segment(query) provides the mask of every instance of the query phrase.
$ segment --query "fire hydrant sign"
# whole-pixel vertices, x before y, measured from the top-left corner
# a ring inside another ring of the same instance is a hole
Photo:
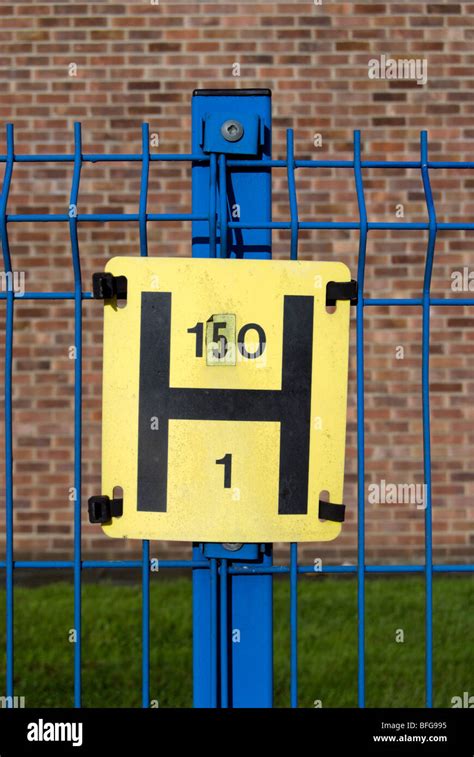
[[[342,263],[219,259],[115,258],[108,263],[107,272],[127,278],[127,302],[105,301],[103,388],[103,494],[112,497],[117,486],[123,490],[123,514],[103,526],[110,537],[215,542],[325,541],[337,537],[342,524],[318,518],[320,493],[327,492],[331,502],[342,502],[348,366],[349,302],[339,300],[333,313],[326,306],[326,284],[331,281],[350,281],[350,272]]]

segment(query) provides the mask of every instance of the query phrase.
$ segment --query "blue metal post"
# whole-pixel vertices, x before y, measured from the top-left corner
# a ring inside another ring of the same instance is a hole
[[[193,220],[193,257],[236,257],[260,259],[271,257],[271,229],[254,227],[271,222],[271,169],[262,169],[262,161],[271,160],[271,105],[270,92],[265,90],[203,90],[194,92],[193,106],[192,154],[209,158],[193,163],[193,216],[203,220]],[[273,671],[272,578],[271,573],[244,575],[233,572],[235,566],[245,569],[257,565],[269,569],[272,564],[271,548],[263,545],[245,545],[255,551],[255,562],[246,563],[238,552],[232,553],[217,545],[195,545],[194,560],[202,562],[206,548],[219,557],[209,556],[209,569],[195,568],[193,574],[194,652],[194,704],[198,707],[272,707]],[[254,125],[257,118],[259,146],[255,161],[259,162],[240,171],[239,155],[231,154],[234,163],[230,166],[225,144],[219,150],[220,126],[229,117]],[[231,228],[231,220],[248,223],[250,228]],[[246,559],[249,553],[242,550]]]

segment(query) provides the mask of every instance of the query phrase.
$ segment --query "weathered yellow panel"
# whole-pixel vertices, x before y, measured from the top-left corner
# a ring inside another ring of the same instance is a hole
[[[342,502],[345,441],[350,303],[339,301],[333,314],[326,311],[325,301],[327,281],[350,281],[349,269],[341,263],[162,258],[114,258],[107,266],[107,272],[128,277],[128,297],[125,307],[117,307],[115,301],[106,301],[104,335],[102,494],[112,497],[115,486],[124,489],[124,511],[103,529],[110,537],[222,542],[326,541],[337,537],[342,524],[318,519],[319,494],[328,491],[332,502]]]

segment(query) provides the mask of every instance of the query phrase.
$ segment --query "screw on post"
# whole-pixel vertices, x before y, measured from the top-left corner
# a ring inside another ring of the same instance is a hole
[[[241,549],[243,545],[242,543],[223,543],[222,545],[224,549],[229,550],[227,551],[235,552]]]
[[[244,132],[244,128],[241,122],[233,119],[230,119],[225,121],[222,125],[221,129],[221,133],[225,140],[229,142],[236,142],[240,140],[243,136]]]

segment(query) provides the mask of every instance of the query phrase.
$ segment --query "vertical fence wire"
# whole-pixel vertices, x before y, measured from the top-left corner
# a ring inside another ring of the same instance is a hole
[[[5,358],[5,485],[6,507],[6,693],[7,697],[13,697],[14,693],[14,564],[13,539],[13,431],[12,416],[13,340],[14,300],[13,281],[11,277],[6,295]],[[12,124],[7,124],[6,130],[7,154],[4,178],[0,203],[0,228],[2,251],[5,273],[12,275],[12,268],[7,226],[7,207],[13,171],[14,159],[14,128]]]
[[[82,283],[77,222],[77,208],[82,162],[82,148],[81,125],[77,121],[74,125],[74,165],[69,208],[69,226],[74,278],[74,337],[75,351],[74,374],[74,489],[75,493],[74,508],[74,626],[76,637],[74,649],[74,707],[81,707],[81,664],[82,642],[82,565],[81,561],[82,495],[82,309]]]
[[[209,175],[210,179],[209,190],[209,235],[210,257],[216,258],[217,236],[216,194],[217,192],[217,157],[215,153],[212,153],[210,157],[210,168]]]
[[[227,256],[228,243],[227,190],[227,163],[225,154],[219,154],[219,187],[220,209],[219,215],[220,225],[220,258],[226,258]]]
[[[292,543],[290,547],[290,701],[292,709],[298,707],[298,544]]]
[[[150,705],[150,665],[149,661],[150,655],[150,545],[148,540],[143,540],[142,543],[142,707],[147,709]]]
[[[149,176],[150,155],[149,144],[149,123],[142,123],[142,161],[139,206],[139,221],[140,243],[140,256],[145,257],[148,255],[147,225],[147,204]]]
[[[142,547],[142,708],[148,708],[150,704],[150,545],[148,540],[142,540]],[[140,257],[148,257],[147,214],[148,190],[149,184],[150,148],[149,123],[142,123],[142,158],[139,209]]]
[[[429,229],[423,287],[422,324],[422,390],[424,478],[426,489],[425,516],[425,664],[426,706],[430,708],[433,704],[433,566],[432,543],[432,498],[430,420],[430,391],[429,368],[430,346],[430,294],[437,230],[437,221],[429,174],[428,159],[428,134],[424,130],[421,134],[421,168],[423,185],[429,221]]]
[[[290,703],[292,708],[296,708],[298,704],[298,619],[297,615],[298,601],[298,546],[295,542],[290,547]],[[299,227],[298,208],[295,171],[296,167],[294,155],[294,134],[293,129],[287,129],[286,136],[286,151],[287,177],[290,213],[291,236],[290,247],[290,258],[295,261],[298,257],[298,245]]]
[[[364,382],[364,283],[368,228],[368,220],[365,199],[361,160],[361,146],[360,131],[355,131],[354,136],[354,175],[359,213],[360,233],[359,238],[358,275],[359,294],[357,308],[356,324],[357,380],[357,449],[358,471],[358,532],[357,593],[358,615],[358,701],[359,707],[365,707],[365,415]]]
[[[211,690],[210,695],[211,708],[216,708],[218,705],[218,667],[217,663],[218,659],[217,651],[218,635],[218,562],[216,558],[210,558],[210,591],[211,595],[210,610],[210,632],[209,636],[210,642],[210,666],[211,670],[210,681]]]
[[[286,153],[287,177],[290,212],[291,238],[290,247],[290,258],[297,261],[298,255],[298,238],[299,230],[298,207],[296,187],[295,172],[294,145],[294,134],[293,129],[288,129],[286,135]]]
[[[228,633],[228,560],[224,558],[220,563],[220,653],[220,660],[221,700],[220,704],[221,708],[228,708],[229,704],[229,691],[228,687],[229,683],[229,656]]]

